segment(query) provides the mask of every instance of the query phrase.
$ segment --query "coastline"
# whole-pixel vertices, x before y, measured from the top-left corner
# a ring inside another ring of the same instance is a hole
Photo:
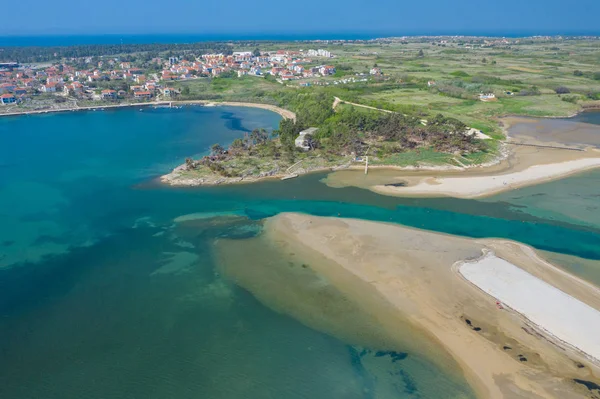
[[[175,100],[171,101],[163,100],[165,101],[159,101],[136,103],[110,104],[107,105],[100,103],[96,106],[76,107],[51,109],[35,110],[18,112],[0,113],[0,117],[54,113],[97,110],[108,109],[115,109],[136,107],[159,106],[163,106],[171,104],[176,106],[180,105],[219,106],[233,106],[248,107],[264,109],[277,113],[285,119],[291,119],[295,120],[296,116],[293,112],[273,105],[257,103],[223,101],[225,102],[199,100],[179,101]]]
[[[600,300],[597,296],[598,289],[541,260],[532,249],[520,243],[489,239],[469,239],[368,221],[315,217],[296,214],[281,214],[267,221],[265,234],[288,252],[314,257],[319,254],[330,263],[311,262],[310,267],[346,294],[360,300],[362,290],[346,286],[344,276],[348,274],[359,278],[367,287],[373,287],[416,326],[434,337],[459,364],[470,384],[481,398],[589,398],[591,392],[573,380],[593,380],[599,369],[595,363],[579,351],[567,346],[519,313],[508,308],[498,309],[494,299],[464,278],[457,270],[456,263],[481,258],[484,251],[491,251],[516,266],[594,308],[600,310]],[[369,310],[376,314],[379,310],[374,307]]]
[[[536,164],[522,170],[499,174],[491,173],[487,175],[456,177],[452,176],[426,177],[420,179],[412,184],[402,187],[379,185],[372,186],[372,190],[378,193],[399,196],[407,196],[450,197],[471,199],[476,198],[482,198],[524,187],[548,182],[564,178],[576,174],[595,169],[600,167],[600,152],[591,150],[585,153],[590,156],[561,162]]]

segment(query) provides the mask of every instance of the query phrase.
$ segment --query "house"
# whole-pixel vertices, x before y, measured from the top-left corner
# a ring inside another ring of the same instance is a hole
[[[3,94],[1,95],[0,96],[0,104],[5,105],[13,104],[16,103],[16,98],[14,95],[10,94]]]
[[[137,99],[149,99],[152,97],[152,93],[148,91],[138,91],[134,93],[134,98]]]
[[[48,83],[47,84],[42,86],[41,89],[42,92],[47,93],[52,93],[56,92],[57,83]]]
[[[304,150],[309,150],[310,148],[309,146],[305,145],[305,136],[308,135],[312,135],[318,131],[318,128],[312,127],[311,127],[300,132],[298,136],[295,140],[295,146]]]
[[[82,84],[78,82],[74,82],[74,83],[67,85],[65,85],[63,89],[63,93],[66,95],[72,94],[77,95],[82,93],[83,91],[83,86]]]
[[[326,65],[319,68],[319,73],[324,76],[331,75],[335,74],[336,70],[334,66]]]
[[[0,84],[0,93],[5,93],[14,91],[16,89],[16,85],[15,85],[11,83],[2,83],[4,84]]]
[[[496,100],[496,98],[495,94],[491,93],[483,93],[479,95],[479,99],[482,101],[492,101]]]
[[[27,89],[25,88],[17,88],[14,90],[14,94],[18,96],[27,94]]]
[[[124,70],[132,68],[131,67],[131,63],[129,62],[122,62],[120,65],[121,69],[125,69]]]
[[[377,67],[374,67],[369,71],[370,75],[378,76],[382,75],[382,73],[381,69]]]
[[[117,94],[115,90],[111,90],[110,89],[106,90],[102,90],[101,94],[101,98],[104,100],[113,100],[117,98]]]
[[[164,96],[169,97],[173,97],[177,95],[178,94],[174,88],[165,87],[162,91]]]
[[[434,81],[428,81],[427,85],[429,86],[427,87],[431,87],[436,85],[436,82]]]

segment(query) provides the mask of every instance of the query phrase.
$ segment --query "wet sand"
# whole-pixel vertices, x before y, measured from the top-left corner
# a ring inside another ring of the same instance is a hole
[[[464,279],[453,266],[458,262],[480,257],[484,250],[491,250],[500,257],[595,309],[600,309],[600,299],[594,286],[544,262],[531,248],[517,243],[498,240],[475,240],[433,233],[374,222],[314,217],[294,214],[281,214],[267,221],[265,235],[275,245],[307,261],[310,268],[350,298],[360,299],[362,310],[382,320],[381,308],[389,315],[389,307],[381,307],[381,302],[371,300],[376,294],[382,296],[393,309],[417,329],[444,347],[455,360],[471,385],[481,398],[592,398],[592,392],[582,385],[575,383],[574,379],[598,383],[599,367],[581,353],[561,343],[515,311],[497,308],[495,299]]]
[[[553,145],[565,145],[579,148],[592,147],[600,148],[600,125],[563,119],[536,118],[516,117],[509,117],[503,119],[505,130],[508,134],[510,140],[514,142]]]

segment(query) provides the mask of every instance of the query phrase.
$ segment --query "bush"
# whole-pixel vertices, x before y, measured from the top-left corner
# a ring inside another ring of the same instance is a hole
[[[573,72],[574,76],[583,76],[583,72],[579,70],[576,70]]]
[[[576,104],[579,98],[580,97],[576,96],[572,95],[574,96],[564,96],[560,99],[563,101],[571,103]]]
[[[541,94],[539,90],[536,86],[532,86],[531,88],[521,90],[517,95],[522,96],[534,96],[539,95]]]
[[[589,99],[594,100],[600,100],[600,92],[588,92],[586,95]]]
[[[452,72],[449,74],[456,77],[467,77],[471,76],[467,73],[461,70],[456,71]]]
[[[560,87],[555,88],[555,92],[558,94],[566,94],[570,93],[570,90],[566,87],[562,86],[558,86]]]
[[[595,72],[593,75],[593,79],[596,80],[600,80],[600,72]]]

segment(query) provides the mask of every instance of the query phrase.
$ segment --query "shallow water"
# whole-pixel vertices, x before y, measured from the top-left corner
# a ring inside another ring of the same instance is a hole
[[[447,199],[405,199],[381,196],[358,188],[330,188],[320,182],[325,175],[316,174],[292,180],[263,182],[251,185],[190,189],[163,187],[151,181],[192,155],[204,153],[215,141],[224,144],[257,127],[275,127],[280,117],[265,110],[225,107],[212,108],[190,107],[179,110],[123,110],[0,118],[0,390],[1,398],[53,398],[274,397],[347,398],[435,397],[435,386],[443,387],[448,398],[472,395],[465,383],[448,370],[436,369],[416,352],[399,361],[388,355],[377,356],[376,338],[367,349],[311,328],[263,304],[221,274],[214,252],[215,238],[235,238],[241,243],[260,232],[259,219],[285,211],[386,221],[471,237],[504,237],[524,242],[544,250],[600,260],[600,222],[596,211],[600,172],[594,172],[480,201]],[[261,259],[258,253],[248,253],[248,264]],[[600,275],[600,271],[588,266],[586,276]],[[367,314],[357,329],[368,329]],[[382,375],[397,376],[384,384]]]
[[[549,118],[519,118],[521,122],[515,124],[510,127],[509,135],[514,138],[527,140],[531,138],[543,142],[572,145],[600,147],[600,116],[600,112],[584,112],[572,118],[564,119],[559,118],[555,119]]]

